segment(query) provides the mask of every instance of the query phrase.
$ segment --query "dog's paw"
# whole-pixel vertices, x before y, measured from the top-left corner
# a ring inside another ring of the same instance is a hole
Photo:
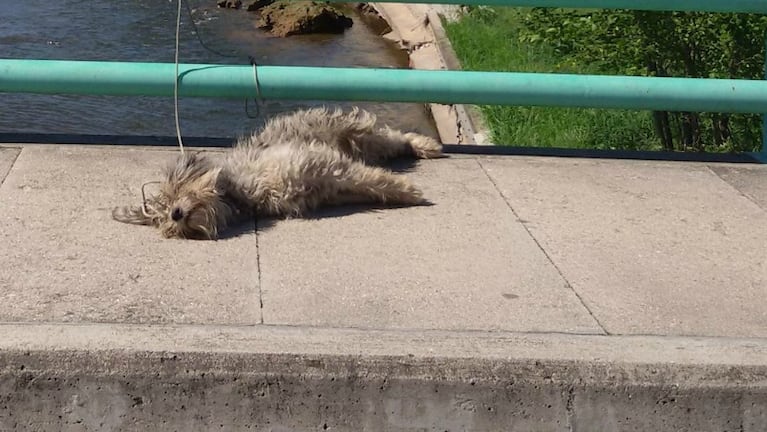
[[[433,138],[423,135],[415,133],[408,133],[404,135],[408,140],[416,157],[422,159],[431,159],[444,157],[442,150],[442,144]]]
[[[421,204],[424,200],[423,194],[421,190],[410,182],[407,178],[403,177],[398,178],[398,183],[395,190],[390,192],[389,201],[394,203],[406,205],[416,205]]]

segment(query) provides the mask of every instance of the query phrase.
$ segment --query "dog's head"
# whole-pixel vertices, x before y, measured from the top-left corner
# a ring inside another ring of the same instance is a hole
[[[168,168],[164,180],[160,182],[159,194],[144,199],[143,206],[115,208],[112,217],[120,222],[154,226],[159,228],[165,238],[216,239],[220,231],[224,229],[234,210],[223,199],[226,189],[220,167],[198,154],[184,154]]]

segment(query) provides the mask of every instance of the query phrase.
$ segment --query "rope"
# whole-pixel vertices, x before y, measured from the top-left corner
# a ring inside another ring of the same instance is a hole
[[[221,57],[232,58],[242,57],[240,54],[223,53],[223,52],[212,48],[205,42],[201,36],[199,29],[193,15],[191,7],[190,8],[188,0],[185,4],[189,21],[192,25],[196,38],[201,46],[208,51]]]
[[[175,57],[174,61],[175,67],[174,92],[174,112],[176,131],[179,148],[182,154],[184,154],[184,146],[181,133],[179,113],[179,57],[180,31],[182,7],[183,0],[178,0],[178,6],[176,23],[175,46]],[[253,67],[254,82],[256,91],[256,112],[254,116],[249,112],[248,98],[245,99],[245,112],[247,117],[254,119],[260,117],[261,113],[262,98],[260,84],[258,78],[257,64],[254,56],[249,56],[250,63]],[[192,15],[192,11],[187,1],[186,6],[186,10],[193,27],[196,38],[202,47],[208,51],[223,57],[239,57],[236,55],[226,54],[211,48],[203,41],[196,23]]]
[[[182,6],[182,0],[178,0],[178,8],[176,25],[175,44],[175,65],[174,88],[174,105],[175,123],[178,142],[181,154],[184,155],[184,147],[181,134],[179,115],[179,102],[178,98],[179,76],[179,48],[180,30]]]
[[[250,114],[249,104],[249,100],[245,98],[245,113],[248,118],[255,119],[259,118],[261,115],[261,110],[263,106],[263,99],[261,94],[260,83],[258,79],[257,63],[254,56],[248,56],[250,63],[253,67],[253,71],[256,94],[255,103],[256,101],[256,114]],[[189,20],[193,27],[196,38],[201,46],[208,51],[219,56],[229,58],[235,58],[240,57],[240,54],[230,54],[211,48],[204,40],[194,19],[191,7],[190,8],[188,0],[185,4]]]
[[[258,79],[257,63],[254,56],[249,56],[249,60],[253,67],[253,72],[256,95],[255,101],[256,101],[256,115],[251,115],[249,111],[248,104],[248,99],[245,99],[245,110],[246,116],[252,119],[257,119],[260,115],[260,111],[262,103],[262,99],[259,80]]]

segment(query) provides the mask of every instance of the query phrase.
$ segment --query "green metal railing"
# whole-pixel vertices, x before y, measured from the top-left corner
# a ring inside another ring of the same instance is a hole
[[[762,113],[764,118],[762,151],[754,156],[767,163],[767,92],[767,80],[708,79],[466,71],[309,67],[252,66],[198,64],[181,64],[177,77],[173,63],[106,62],[0,59],[0,92],[60,94],[173,96],[177,79],[180,96],[194,97],[249,98],[259,95],[267,99],[284,99],[415,102],[637,109],[675,111],[747,113]],[[592,8],[767,13],[767,0],[407,0],[415,3]],[[341,2],[353,0],[331,0]]]
[[[693,110],[754,113],[767,112],[767,82],[754,80],[701,79],[555,74],[359,68],[259,66],[257,72],[261,97],[268,99],[344,100],[353,101],[420,102],[501,105],[521,105],[689,111]],[[174,96],[174,63],[158,63],[28,60],[0,60],[0,91],[39,93],[68,93],[100,95]],[[189,97],[230,98],[251,98],[257,96],[253,66],[181,64],[179,68],[179,95]]]

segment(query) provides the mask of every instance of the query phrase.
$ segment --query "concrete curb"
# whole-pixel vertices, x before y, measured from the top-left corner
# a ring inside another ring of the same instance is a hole
[[[383,36],[398,43],[410,55],[410,64],[413,69],[440,69],[457,70],[461,69],[460,63],[455,54],[442,26],[440,14],[434,5],[389,3],[369,3],[390,26],[393,31]],[[475,121],[467,108],[462,105],[427,104],[435,121],[442,142],[449,144],[485,144],[475,130]]]
[[[760,431],[767,429],[767,341],[756,339],[689,338],[421,331],[417,332],[256,326],[252,327],[83,324],[8,324],[0,326],[4,336],[0,343],[0,429],[87,430],[189,430],[214,427],[229,430],[604,430],[727,430]]]
[[[461,104],[453,105],[461,136],[465,140],[464,144],[492,145],[484,137],[487,135],[485,131],[479,132],[483,128],[481,118],[469,108]],[[435,36],[437,49],[446,65],[449,70],[461,70],[462,67],[453,48],[442,24],[441,15],[433,9],[429,9],[428,14],[428,22]]]

